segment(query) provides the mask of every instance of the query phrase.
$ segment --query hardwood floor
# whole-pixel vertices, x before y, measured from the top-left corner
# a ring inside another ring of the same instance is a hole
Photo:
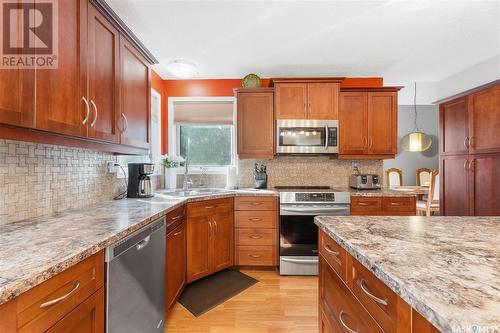
[[[258,283],[236,296],[199,317],[195,317],[177,302],[167,315],[165,332],[172,333],[287,333],[318,333],[318,277],[300,276],[280,276],[276,271],[263,271],[241,270],[246,274],[257,279]]]

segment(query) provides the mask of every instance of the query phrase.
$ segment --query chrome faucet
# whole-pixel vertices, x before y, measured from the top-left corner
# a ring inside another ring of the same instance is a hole
[[[207,172],[207,168],[203,167],[200,167],[201,175],[200,180],[199,187],[204,187],[206,185],[205,183]]]
[[[188,166],[187,159],[185,163],[185,168],[183,184],[183,190],[186,191],[190,190],[190,189],[193,184],[192,179],[191,181],[190,176],[188,170]]]

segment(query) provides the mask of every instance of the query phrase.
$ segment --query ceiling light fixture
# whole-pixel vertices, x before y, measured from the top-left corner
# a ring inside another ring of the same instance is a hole
[[[173,60],[166,65],[167,70],[172,74],[177,77],[182,78],[190,78],[197,74],[197,66],[193,63],[188,61],[180,60]]]
[[[415,87],[414,92],[414,126],[413,131],[403,137],[401,141],[401,145],[404,150],[412,152],[421,152],[426,150],[430,148],[432,141],[430,137],[426,134],[420,131],[417,124],[417,114],[416,93],[416,81],[413,87]]]

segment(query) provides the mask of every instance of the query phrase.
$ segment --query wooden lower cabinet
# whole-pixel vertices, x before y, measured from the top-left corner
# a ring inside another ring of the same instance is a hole
[[[235,198],[235,255],[236,265],[243,266],[276,266],[278,263],[278,230],[277,223],[278,213],[277,209],[278,205],[277,198],[269,196],[267,197],[244,196]]]
[[[178,226],[170,231],[167,228],[166,245],[166,283],[165,310],[167,310],[176,302],[186,283],[186,221],[182,220]]]
[[[8,302],[0,305],[0,332],[4,333],[17,332],[27,333],[50,332],[104,332],[104,253],[101,251],[71,267],[29,290]],[[50,302],[59,299],[57,302]]]
[[[319,237],[322,243],[329,246],[330,252],[320,249],[319,262],[319,333],[331,333],[359,332],[368,333],[374,332],[383,333],[435,333],[439,331],[365,267],[347,252],[327,234],[320,230]],[[345,265],[336,264],[337,260],[328,259],[331,251],[337,258],[344,258]],[[341,272],[346,272],[345,277]]]
[[[416,196],[394,197],[365,197],[361,196],[359,197],[351,197],[351,202],[350,207],[351,211],[351,215],[385,216],[412,216],[416,215]]]
[[[187,281],[188,283],[223,269],[233,266],[234,251],[233,248],[234,241],[233,230],[233,198],[222,199],[206,200],[187,204]]]

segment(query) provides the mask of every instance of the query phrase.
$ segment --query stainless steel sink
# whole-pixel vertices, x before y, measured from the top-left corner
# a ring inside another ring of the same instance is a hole
[[[161,195],[171,197],[190,197],[197,196],[214,194],[228,192],[230,192],[224,189],[210,188],[196,188],[198,189],[193,189],[185,191],[183,190],[178,190],[174,191],[166,190],[157,192]]]

